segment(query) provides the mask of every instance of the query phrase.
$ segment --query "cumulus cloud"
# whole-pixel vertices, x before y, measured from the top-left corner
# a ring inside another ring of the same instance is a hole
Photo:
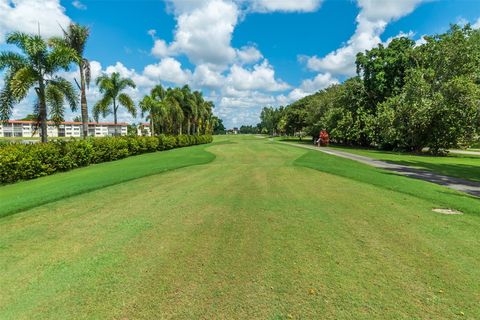
[[[65,8],[61,5],[59,0],[0,0],[0,44],[5,41],[5,35],[13,31],[19,31],[29,33],[38,33],[39,29],[42,36],[47,37],[57,35],[61,35],[61,30],[60,26],[65,27],[69,24],[71,20],[65,13]]]
[[[160,39],[156,39],[155,41],[154,39],[154,46],[151,51],[152,54],[157,57],[162,58],[166,57],[170,55],[170,51],[168,45],[164,40]]]
[[[183,70],[180,62],[173,58],[168,57],[161,60],[159,63],[155,64],[147,65],[144,70],[143,75],[152,80],[156,80],[156,82],[164,81],[176,84],[185,84],[189,82],[191,77],[191,72],[188,70]]]
[[[212,89],[213,88],[218,88],[224,85],[225,81],[225,77],[219,72],[218,72],[213,68],[207,64],[203,64],[196,66],[195,70],[193,74],[192,80],[195,85],[199,87],[204,87]]]
[[[259,50],[256,47],[252,46],[245,46],[241,48],[236,50],[237,56],[239,61],[243,64],[247,64],[254,63],[258,61],[263,58],[263,56]]]
[[[272,12],[276,11],[291,12],[311,12],[317,10],[320,6],[323,0],[252,0],[248,1],[251,11],[262,12]]]
[[[167,44],[163,39],[157,39],[152,53],[157,56],[164,57],[168,55],[183,54],[187,55],[190,61],[195,64],[203,64],[207,63],[221,66],[225,66],[232,62],[236,58],[236,53],[230,44],[233,31],[238,19],[238,7],[232,2],[219,0],[193,2],[187,1],[178,1],[174,2],[178,12],[181,13],[177,17],[177,25],[174,40],[171,44]]]
[[[238,90],[253,90],[278,91],[282,91],[288,89],[290,86],[283,81],[275,79],[275,72],[272,66],[268,62],[266,59],[260,64],[256,64],[251,70],[235,64],[230,68],[230,72],[227,78],[226,82],[234,88]]]
[[[311,79],[307,79],[302,82],[299,88],[292,90],[288,96],[285,101],[291,102],[302,98],[306,96],[314,93],[318,91],[326,88],[334,84],[338,84],[339,83],[338,79],[334,78],[330,73],[319,73],[315,78]]]
[[[358,0],[358,4],[361,10],[356,19],[357,25],[355,32],[345,45],[323,57],[314,56],[307,59],[307,67],[314,71],[329,72],[336,75],[345,75],[350,76],[355,74],[355,60],[356,54],[372,48],[382,42],[380,37],[383,33],[387,25],[392,21],[400,18],[412,12],[419,4],[429,0],[405,0],[401,1],[393,0]]]

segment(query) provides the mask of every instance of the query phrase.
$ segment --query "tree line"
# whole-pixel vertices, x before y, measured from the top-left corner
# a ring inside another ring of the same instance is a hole
[[[0,51],[0,71],[4,71],[4,85],[0,92],[0,121],[9,120],[16,105],[26,98],[31,88],[35,89],[36,99],[33,108],[33,117],[40,129],[42,143],[47,141],[47,122],[52,121],[57,125],[64,120],[65,105],[68,104],[72,112],[76,112],[80,103],[83,138],[88,137],[89,112],[86,93],[91,81],[90,61],[84,57],[86,43],[90,34],[89,28],[73,23],[63,30],[63,36],[46,40],[39,35],[16,32],[7,35],[6,42],[17,47],[18,51]],[[146,116],[150,122],[152,135],[159,134],[211,134],[219,119],[212,115],[213,103],[204,99],[201,92],[191,90],[187,85],[181,88],[172,88],[164,89],[160,84],[152,89],[150,94],[144,97],[139,105],[142,117]],[[123,108],[135,118],[137,114],[137,108],[131,96],[126,93],[125,89],[137,87],[130,78],[122,78],[119,73],[115,72],[109,75],[103,74],[94,80],[102,96],[92,107],[93,117],[97,123],[100,116],[105,117],[112,115],[116,125],[119,108]],[[76,86],[58,74],[61,70],[68,71],[72,64],[78,66],[79,80],[75,79]]]
[[[453,24],[448,31],[442,34],[424,37],[424,43],[419,45],[405,37],[396,38],[386,45],[380,44],[374,48],[356,56],[357,75],[348,79],[341,84],[334,85],[297,101],[285,107],[276,108],[266,107],[261,111],[261,121],[257,126],[257,131],[271,134],[308,135],[318,136],[320,130],[325,129],[330,133],[331,140],[337,143],[373,147],[390,150],[420,151],[426,147],[433,153],[441,153],[451,148],[470,145],[479,139],[480,129],[480,31],[468,25],[461,27]]]

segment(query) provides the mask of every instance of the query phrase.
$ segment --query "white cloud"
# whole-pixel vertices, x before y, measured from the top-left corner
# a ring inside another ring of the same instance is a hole
[[[138,87],[148,87],[153,85],[156,83],[152,79],[147,76],[143,74],[139,74],[133,69],[129,69],[120,62],[118,62],[114,65],[108,66],[105,71],[106,74],[111,74],[115,72],[119,73],[122,77],[132,79]]]
[[[237,56],[239,60],[242,64],[247,64],[254,63],[258,61],[263,58],[263,56],[259,50],[255,47],[251,46],[245,46],[241,48],[236,50]]]
[[[196,67],[193,76],[193,83],[200,87],[215,88],[222,87],[225,82],[225,77],[220,73],[213,69],[207,64],[201,64]]]
[[[275,11],[292,12],[311,12],[317,10],[320,6],[323,0],[250,0],[250,10],[258,12],[271,12]]]
[[[299,88],[296,88],[289,93],[288,97],[282,97],[285,103],[289,103],[295,101],[304,97],[312,94],[318,91],[326,88],[334,84],[338,84],[339,83],[338,79],[332,77],[331,73],[323,73],[325,74],[320,73],[316,77],[312,79],[308,79],[304,80]]]
[[[272,66],[268,62],[266,59],[260,64],[254,65],[252,70],[249,70],[241,66],[234,64],[230,69],[230,73],[227,78],[227,84],[238,90],[251,90],[280,91],[287,90],[290,86],[283,81],[275,79],[275,72]]]
[[[143,73],[146,77],[152,80],[156,80],[157,83],[161,81],[165,81],[177,84],[185,84],[189,82],[191,77],[191,72],[188,70],[183,70],[180,62],[173,58],[163,58],[159,63],[146,66]]]
[[[61,30],[60,26],[65,27],[69,24],[71,20],[65,13],[65,8],[61,5],[59,0],[0,0],[0,44],[4,42],[6,34],[13,31],[18,31],[37,34],[40,28],[41,36],[48,37],[61,34]]]
[[[211,1],[200,1],[193,6],[193,10],[182,12],[177,18],[177,27],[175,31],[175,39],[169,46],[162,40],[157,40],[156,43],[158,53],[186,54],[190,61],[195,64],[201,64],[208,63],[218,65],[225,66],[234,61],[236,53],[230,44],[233,31],[238,19],[238,7],[232,2],[220,0],[213,0]],[[187,8],[185,4],[190,2],[178,1],[174,4],[180,4],[182,8]]]
[[[152,55],[156,56],[157,57],[162,58],[166,57],[170,55],[170,51],[168,46],[166,42],[165,41],[160,39],[156,39],[154,42],[154,46],[151,51]]]
[[[80,10],[86,10],[87,8],[87,6],[80,1],[78,0],[74,0],[72,3],[72,5],[76,8]]]
[[[357,25],[354,35],[350,38],[344,46],[330,53],[324,57],[320,57],[314,56],[307,59],[307,67],[312,70],[316,71],[329,72],[336,75],[345,75],[350,76],[355,74],[355,60],[356,54],[372,48],[382,42],[380,36],[384,31],[389,22],[400,18],[412,12],[420,3],[429,0],[405,0],[401,1],[395,0],[358,0],[358,4],[361,9],[359,14],[356,19]]]
[[[480,18],[478,18],[476,22],[472,24],[472,27],[475,29],[479,29],[480,27]]]

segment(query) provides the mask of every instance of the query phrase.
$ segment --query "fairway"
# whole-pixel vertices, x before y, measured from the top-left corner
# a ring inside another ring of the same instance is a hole
[[[480,315],[480,200],[430,183],[398,176],[351,161],[253,136],[217,137],[214,144],[168,151],[168,155],[157,158],[159,170],[123,179],[111,179],[107,186],[92,187],[65,198],[51,196],[50,202],[0,218],[0,319],[383,319],[478,319]],[[101,165],[111,175],[119,175],[138,161],[152,166],[153,153]],[[13,188],[21,196],[23,187],[33,193],[31,184],[57,179],[55,175],[0,188]],[[432,208],[460,209],[465,214],[448,216],[432,212]],[[66,173],[98,176],[98,165]],[[177,166],[169,165],[166,173],[160,164],[163,158],[176,163],[189,158],[189,151],[194,159]],[[62,179],[52,192],[56,194],[66,179]]]

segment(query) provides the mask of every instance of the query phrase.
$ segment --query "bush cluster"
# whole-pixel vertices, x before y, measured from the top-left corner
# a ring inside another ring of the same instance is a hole
[[[15,143],[2,145],[0,149],[0,184],[10,183],[21,180],[28,180],[93,164],[112,161],[144,153],[167,150],[175,148],[208,143],[212,142],[212,137],[205,135],[182,135],[176,136],[161,135],[153,137],[116,137],[94,138],[83,140],[58,140],[47,143],[25,144],[19,144]]]

